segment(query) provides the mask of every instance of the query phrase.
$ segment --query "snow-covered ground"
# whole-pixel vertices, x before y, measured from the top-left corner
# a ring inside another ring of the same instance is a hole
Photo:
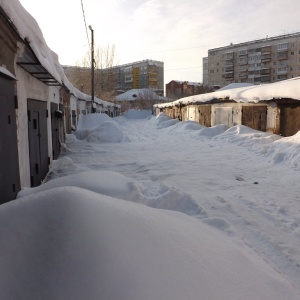
[[[131,112],[126,116],[111,119],[104,115],[95,114],[81,117],[76,135],[69,135],[60,158],[54,163],[45,183],[36,188],[21,190],[17,200],[0,206],[0,299],[118,299],[122,300],[191,299],[227,299],[234,300],[300,299],[300,134],[287,138],[253,130],[244,126],[227,127],[222,125],[207,128],[193,122],[179,122],[162,115],[154,117],[141,113],[143,119],[139,119],[136,113]]]

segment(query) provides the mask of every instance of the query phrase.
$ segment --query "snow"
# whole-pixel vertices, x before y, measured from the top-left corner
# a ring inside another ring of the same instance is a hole
[[[112,138],[108,141],[79,139],[74,135],[68,135],[59,159],[55,161],[44,183],[40,187],[22,189],[16,200],[0,206],[0,299],[120,299],[125,300],[146,299],[246,299],[300,299],[300,259],[299,156],[300,139],[299,134],[286,138],[240,126],[229,128],[223,125],[207,128],[191,121],[171,123],[169,118],[162,114],[157,117],[150,117],[146,112],[141,120],[142,111],[132,112],[112,120],[103,114],[80,115],[79,131],[96,130],[101,137],[101,130],[115,134],[108,127],[116,125],[127,139],[118,142]]]
[[[143,89],[132,89],[121,94],[115,97],[117,101],[134,101],[142,99],[147,100],[153,100],[162,101],[167,99],[165,98],[160,96],[150,89],[146,88],[141,88]]]
[[[123,117],[125,117],[131,119],[143,119],[151,116],[152,114],[152,110],[136,110],[130,109],[123,113]]]
[[[228,85],[223,87],[219,89],[218,90],[218,91],[222,91],[230,89],[239,88],[253,86],[253,84],[249,83],[230,83],[232,84],[228,84]]]
[[[78,125],[78,130],[74,132],[78,139],[85,140],[89,142],[120,142],[127,139],[126,138],[118,124],[105,114],[93,114],[91,115],[81,115]]]

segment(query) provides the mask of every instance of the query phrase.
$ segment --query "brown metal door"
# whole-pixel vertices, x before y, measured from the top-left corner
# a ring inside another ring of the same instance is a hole
[[[300,106],[296,104],[295,105],[291,104],[287,106],[281,106],[280,109],[280,134],[283,136],[291,136],[297,133],[300,129]]]
[[[14,81],[0,76],[0,204],[15,199],[20,189],[19,163],[18,158],[17,137],[17,133],[15,109],[14,86]]]
[[[262,131],[266,131],[267,123],[267,107],[265,106],[243,106],[242,111],[242,125],[244,125],[257,130]]]
[[[209,105],[200,105],[202,106],[198,106],[199,112],[199,124],[200,124],[207,127],[211,127],[211,106]]]

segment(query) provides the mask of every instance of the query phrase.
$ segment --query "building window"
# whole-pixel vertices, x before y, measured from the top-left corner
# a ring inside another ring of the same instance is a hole
[[[291,55],[294,55],[294,51],[291,51]]]
[[[287,71],[287,68],[285,67],[280,67],[276,70],[278,70],[278,73],[285,72]]]
[[[277,47],[278,50],[284,50],[288,48],[288,43],[281,43],[283,44],[278,44]]]

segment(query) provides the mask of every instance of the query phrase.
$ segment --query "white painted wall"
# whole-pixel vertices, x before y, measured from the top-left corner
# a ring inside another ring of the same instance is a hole
[[[269,130],[271,131],[276,128],[277,118],[279,118],[279,115],[277,105],[276,103],[272,101],[273,102],[268,102],[269,106],[268,104],[267,119],[267,131]]]
[[[71,95],[70,100],[70,111],[71,109],[70,114],[72,110],[75,110],[76,112],[77,108],[77,97],[76,99],[74,95]]]
[[[87,114],[87,108],[86,101],[80,100],[78,100],[77,103],[78,106],[77,106],[80,111],[81,114],[83,112],[81,111],[86,111]]]

